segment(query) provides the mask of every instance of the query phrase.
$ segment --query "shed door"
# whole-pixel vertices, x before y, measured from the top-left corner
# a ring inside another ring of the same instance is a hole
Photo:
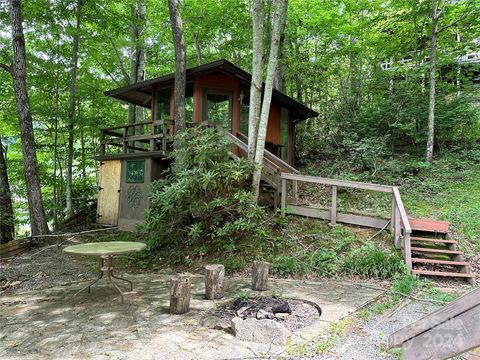
[[[99,179],[97,217],[97,222],[101,224],[117,225],[118,221],[119,201],[119,195],[121,176],[121,160],[111,160],[109,161],[103,161],[99,169]]]

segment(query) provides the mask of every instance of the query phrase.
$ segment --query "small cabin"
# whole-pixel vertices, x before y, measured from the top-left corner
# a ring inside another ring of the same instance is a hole
[[[164,175],[169,166],[166,156],[172,149],[173,137],[175,133],[174,104],[174,83],[175,77],[173,73],[132,85],[105,92],[105,95],[150,110],[148,121],[101,129],[100,154],[94,158],[99,162],[97,223],[126,227],[138,223],[142,218],[144,210],[149,207],[147,193],[150,184]],[[236,155],[246,152],[248,137],[249,96],[251,80],[251,75],[228,61],[223,59],[189,69],[186,73],[186,124],[211,124],[224,128],[227,136],[233,141]],[[295,124],[306,119],[318,116],[318,113],[279,91],[273,90],[265,144],[266,151],[264,160],[265,174],[262,178],[266,186],[272,187],[276,201],[279,197],[279,188],[276,174],[283,172],[295,172],[294,163],[295,141]]]

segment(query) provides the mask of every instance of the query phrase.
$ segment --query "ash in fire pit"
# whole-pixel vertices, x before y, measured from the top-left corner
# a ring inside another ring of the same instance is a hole
[[[316,304],[310,301],[295,299],[283,299],[271,297],[255,297],[257,298],[244,299],[240,298],[228,304],[222,306],[214,311],[213,315],[223,320],[228,321],[233,318],[238,317],[244,320],[249,319],[255,319],[259,320],[268,319],[281,323],[284,327],[291,331],[294,331],[310,325],[319,320],[321,315],[321,308]]]

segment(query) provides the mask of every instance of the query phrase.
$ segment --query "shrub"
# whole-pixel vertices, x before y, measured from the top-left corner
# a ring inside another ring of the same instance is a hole
[[[402,269],[403,263],[399,255],[395,251],[391,254],[369,242],[348,255],[343,261],[341,265],[341,271],[347,274],[354,275],[359,275],[367,277],[386,278],[391,278]]]
[[[164,179],[159,180],[154,183],[150,192],[150,207],[147,212],[144,229],[148,234],[150,248],[173,247],[195,245],[197,249],[203,244],[228,254],[236,251],[236,242],[243,237],[261,236],[259,223],[263,220],[265,215],[263,209],[253,203],[253,198],[249,190],[251,180],[252,166],[247,160],[231,158],[229,151],[229,145],[223,133],[213,129],[200,127],[187,130],[177,136],[178,141],[171,173]],[[207,248],[201,248],[205,252]]]

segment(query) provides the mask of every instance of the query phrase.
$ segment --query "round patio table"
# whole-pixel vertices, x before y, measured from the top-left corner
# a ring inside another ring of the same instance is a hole
[[[146,244],[139,242],[111,241],[113,242],[104,242],[80,244],[66,247],[63,251],[68,254],[98,257],[98,277],[88,285],[77,292],[74,296],[86,289],[91,293],[91,286],[100,280],[106,274],[108,280],[120,294],[122,303],[124,300],[123,293],[116,283],[112,281],[112,278],[125,281],[130,284],[130,291],[133,291],[133,283],[129,280],[116,276],[113,273],[114,268],[113,263],[114,256],[141,251],[146,248]]]

